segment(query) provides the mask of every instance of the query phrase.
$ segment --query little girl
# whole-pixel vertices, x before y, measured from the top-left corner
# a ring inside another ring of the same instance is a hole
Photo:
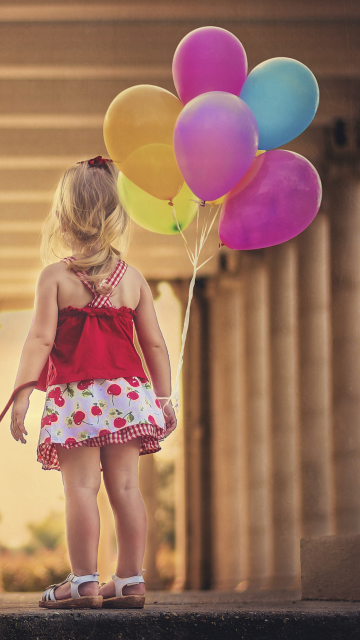
[[[146,513],[138,485],[138,456],[160,450],[159,442],[176,428],[176,418],[171,403],[165,403],[171,392],[168,354],[157,320],[149,287],[140,273],[122,260],[113,243],[125,236],[128,219],[119,201],[117,190],[117,169],[111,162],[100,157],[71,166],[60,181],[49,217],[45,225],[42,242],[43,258],[54,253],[59,245],[70,248],[71,256],[47,267],[41,272],[37,285],[32,325],[24,346],[13,394],[0,419],[12,403],[11,432],[15,440],[26,443],[24,421],[29,405],[29,398],[34,388],[46,391],[37,456],[44,469],[60,469],[65,492],[67,541],[72,573],[60,585],[51,585],[43,595],[39,606],[53,608],[117,607],[143,607],[145,590],[142,567],[146,536]],[[97,503],[101,469],[115,520],[118,549],[117,567],[112,581],[98,588],[97,557],[100,525]],[[133,342],[133,323],[152,382],[153,391]]]

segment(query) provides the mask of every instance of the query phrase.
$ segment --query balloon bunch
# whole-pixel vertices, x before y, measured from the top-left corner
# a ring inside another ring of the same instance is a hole
[[[304,64],[289,58],[274,58],[261,63],[247,76],[247,57],[242,43],[229,31],[216,27],[202,27],[187,34],[177,47],[173,61],[173,78],[180,100],[164,89],[150,85],[134,86],[120,93],[112,102],[105,116],[104,129],[105,144],[111,157],[120,169],[119,194],[126,210],[137,223],[149,230],[167,234],[179,233],[189,225],[198,210],[196,198],[203,202],[218,203],[224,200],[219,223],[220,242],[233,249],[252,249],[271,246],[293,238],[306,228],[316,215],[321,203],[321,184],[319,176],[310,162],[298,154],[276,148],[289,142],[305,130],[315,115],[319,102],[319,91],[315,77]],[[168,204],[173,205],[176,217],[172,216]]]
[[[219,207],[211,221],[206,216],[194,253],[190,248],[183,232],[197,213],[197,232],[199,220],[199,206],[207,203],[222,205],[218,231],[221,243],[232,249],[255,249],[279,244],[296,236],[310,224],[319,209],[321,200],[321,182],[315,168],[299,154],[275,148],[287,143],[304,131],[315,116],[319,101],[318,85],[312,72],[300,62],[287,58],[276,58],[265,61],[247,75],[247,57],[241,42],[229,31],[216,27],[202,27],[191,32],[178,44],[173,61],[173,78],[180,100],[163,88],[150,85],[139,85],[121,92],[109,106],[104,123],[104,138],[108,153],[120,170],[118,184],[120,198],[128,214],[140,225],[149,230],[166,234],[181,233],[193,267],[182,337],[182,344],[174,389],[171,397],[178,406],[180,375],[189,320],[190,307],[201,251],[212,227]]]
[[[192,31],[180,43],[175,53],[173,65],[174,82],[181,100],[186,104],[175,125],[174,139],[175,155],[182,174],[192,191],[204,200],[213,200],[227,193],[219,221],[219,235],[222,243],[233,249],[253,249],[271,246],[293,238],[310,224],[319,209],[321,198],[321,183],[315,168],[304,158],[293,152],[273,149],[289,142],[305,130],[315,116],[319,102],[319,91],[315,77],[305,65],[290,58],[274,58],[259,64],[247,77],[247,60],[245,51],[239,40],[229,32],[213,26]],[[256,157],[258,149],[266,152]]]

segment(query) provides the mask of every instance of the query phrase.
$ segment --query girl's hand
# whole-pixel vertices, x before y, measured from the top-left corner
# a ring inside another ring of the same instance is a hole
[[[173,431],[174,431],[177,425],[177,421],[174,409],[170,403],[164,405],[162,409],[163,411],[165,422],[166,429],[165,433],[165,437],[166,437]]]
[[[12,410],[10,430],[12,435],[16,441],[20,441],[25,444],[26,442],[24,435],[27,435],[27,432],[25,428],[24,423],[25,418],[29,405],[29,393],[21,394],[21,391],[19,391],[16,396],[14,401]]]

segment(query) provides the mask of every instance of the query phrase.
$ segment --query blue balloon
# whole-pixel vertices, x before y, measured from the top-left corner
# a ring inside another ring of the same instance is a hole
[[[291,58],[280,57],[270,59],[258,65],[248,76],[241,91],[240,97],[253,111],[259,127],[259,149],[264,150],[274,149],[291,141],[305,130],[314,118],[319,104],[319,88],[315,77],[307,66]]]

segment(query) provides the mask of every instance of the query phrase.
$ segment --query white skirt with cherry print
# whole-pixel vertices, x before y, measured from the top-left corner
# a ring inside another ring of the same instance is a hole
[[[44,410],[41,422],[41,429],[38,446],[38,461],[42,463],[43,469],[60,469],[55,445],[60,444],[67,448],[83,446],[103,446],[114,443],[122,443],[141,437],[140,455],[161,450],[159,443],[165,436],[165,425],[161,407],[148,381],[137,377],[108,380],[88,380],[50,386],[47,390]]]

